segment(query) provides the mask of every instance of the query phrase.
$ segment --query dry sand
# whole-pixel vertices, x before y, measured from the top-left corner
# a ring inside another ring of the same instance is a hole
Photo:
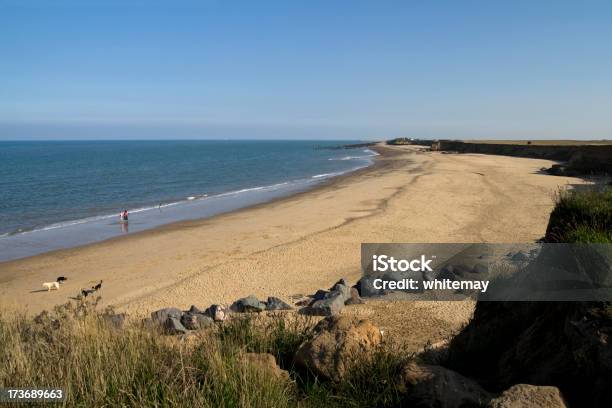
[[[271,294],[288,300],[329,286],[342,276],[355,283],[360,275],[360,243],[365,242],[531,242],[543,236],[553,204],[553,194],[561,186],[582,183],[579,179],[540,174],[539,169],[553,165],[551,161],[499,156],[423,152],[412,146],[380,147],[377,163],[370,168],[336,180],[314,190],[259,206],[199,221],[181,223],[74,249],[58,251],[0,264],[0,310],[15,309],[33,313],[66,301],[83,287],[88,287],[103,279],[103,305],[111,304],[132,314],[143,315],[158,308],[172,306],[188,308],[192,303],[202,308],[212,303],[227,303],[252,293],[263,299]],[[396,339],[405,341],[416,350],[429,341],[434,343],[448,337],[471,317],[473,302],[390,302],[370,301],[364,305],[346,307],[345,313],[370,317]],[[62,275],[70,278],[59,291],[41,292],[41,284]]]

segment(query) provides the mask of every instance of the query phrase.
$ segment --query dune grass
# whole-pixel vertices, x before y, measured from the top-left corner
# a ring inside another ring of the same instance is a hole
[[[0,387],[59,387],[66,391],[67,399],[62,405],[73,407],[151,407],[346,407],[397,406],[401,398],[394,381],[405,358],[402,352],[383,345],[365,360],[359,362],[343,382],[334,384],[319,380],[311,373],[294,367],[293,356],[299,345],[311,336],[315,321],[302,317],[285,318],[278,316],[237,318],[211,329],[201,331],[186,338],[164,335],[155,329],[136,322],[118,330],[110,321],[113,311],[97,312],[95,303],[73,302],[33,318],[22,316],[0,316]],[[277,378],[248,363],[242,356],[247,352],[263,352],[273,354],[280,366],[290,372],[291,380]]]
[[[244,348],[236,347],[241,340],[248,340],[248,335],[222,338],[214,335],[198,335],[192,340],[182,342],[139,325],[117,331],[102,314],[96,313],[91,305],[81,304],[77,306],[66,305],[56,312],[43,315],[34,321],[21,317],[3,317],[0,321],[0,385],[9,387],[46,386],[64,388],[67,394],[66,406],[205,406],[293,406],[296,397],[291,385],[261,374],[242,363],[239,357]],[[282,342],[285,328],[271,327],[278,342]],[[257,346],[264,348],[269,345],[262,341]]]
[[[598,190],[581,191],[576,190],[559,192],[556,197],[556,204],[551,214],[545,238],[546,242],[559,243],[612,243],[612,189]]]

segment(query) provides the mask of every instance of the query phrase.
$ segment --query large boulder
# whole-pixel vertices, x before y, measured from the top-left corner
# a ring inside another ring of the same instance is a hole
[[[489,404],[490,408],[533,408],[537,407],[556,408],[566,408],[565,402],[558,388],[550,386],[537,386],[525,384],[517,384],[505,391],[498,397],[491,400]]]
[[[259,373],[263,375],[275,378],[281,380],[289,380],[290,378],[288,371],[282,369],[277,365],[275,357],[268,353],[245,353],[242,357],[242,361],[251,367]]]
[[[339,314],[347,301],[351,300],[352,296],[351,288],[344,283],[344,279],[340,279],[329,291],[319,290],[313,295],[313,301],[306,307],[301,310],[300,313],[308,315],[323,316],[330,316]]]
[[[179,319],[172,316],[169,316],[164,323],[163,327],[166,334],[174,335],[179,334],[183,334],[187,333],[187,329],[183,326]]]
[[[334,381],[338,381],[343,378],[354,363],[367,356],[375,347],[379,345],[382,339],[381,331],[368,320],[357,320],[353,318],[333,316],[324,319],[318,323],[314,330],[314,337],[301,345],[296,354],[296,364],[306,367],[319,376]]]
[[[467,407],[476,407],[483,406],[491,399],[491,395],[480,386],[476,381],[441,366],[429,365],[420,365],[410,361],[403,368],[399,378],[398,389],[406,394],[405,401],[407,406],[418,407],[454,408]]]
[[[213,319],[210,317],[200,313],[185,313],[181,318],[180,322],[186,329],[191,330],[197,330],[206,328],[211,327],[214,323]]]
[[[234,312],[244,313],[245,312],[260,312],[266,310],[266,305],[258,300],[254,295],[250,295],[250,296],[240,299],[234,302],[229,308]]]
[[[151,318],[153,322],[158,324],[163,325],[169,317],[173,317],[180,320],[182,315],[182,311],[177,308],[172,307],[160,309],[151,313]]]
[[[282,300],[276,297],[269,297],[268,296],[266,304],[265,302],[265,308],[267,311],[284,310],[291,310],[292,308],[291,306]]]
[[[339,314],[345,304],[345,298],[341,293],[337,292],[329,292],[334,294],[328,297],[315,301],[308,306],[300,310],[300,313],[307,315],[318,316],[331,316]]]

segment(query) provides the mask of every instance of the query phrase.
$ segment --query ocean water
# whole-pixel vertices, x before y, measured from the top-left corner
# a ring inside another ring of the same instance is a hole
[[[307,189],[327,179],[371,164],[375,153],[365,148],[347,149],[331,149],[352,142],[342,141],[60,141],[42,142],[0,142],[0,261],[97,241],[177,221],[201,218],[255,204]],[[123,208],[130,211],[129,225],[120,224],[118,214]]]

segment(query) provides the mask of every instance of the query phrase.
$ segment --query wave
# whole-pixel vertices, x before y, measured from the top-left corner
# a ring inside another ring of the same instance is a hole
[[[320,174],[312,176],[311,178],[315,179],[320,178],[329,177],[335,174],[333,173],[322,173],[324,174]]]
[[[53,223],[43,227],[28,229],[22,229],[20,228],[16,230],[2,234],[0,234],[0,238],[21,234],[27,234],[35,232],[45,231],[73,226],[118,217],[119,212],[112,214],[107,214],[83,218],[74,220],[70,220]],[[159,209],[174,206],[180,204],[181,200],[177,202],[173,202],[151,206],[132,209],[127,210],[132,214],[155,209]]]
[[[327,160],[332,161],[337,161],[358,160],[370,160],[371,158],[379,155],[378,153],[369,149],[365,149],[361,151],[367,154],[368,155],[351,156],[351,155],[339,157],[328,158]]]
[[[158,210],[190,202],[232,196],[236,196],[245,193],[259,191],[274,191],[292,185],[302,185],[306,186],[320,180],[345,174],[368,166],[369,164],[354,167],[341,172],[324,173],[314,175],[309,178],[305,178],[268,185],[251,187],[212,195],[205,194],[188,196],[182,200],[170,202],[130,209],[128,208],[129,213],[134,214],[154,210]],[[40,228],[24,229],[20,228],[16,230],[0,234],[0,239],[12,236],[69,227],[87,223],[118,218],[119,211],[112,214],[105,214],[53,223]],[[365,160],[368,156],[354,157]]]
[[[368,156],[343,156],[345,157],[330,158],[327,160],[332,161],[343,161],[350,160],[363,159],[367,159],[370,157]]]

